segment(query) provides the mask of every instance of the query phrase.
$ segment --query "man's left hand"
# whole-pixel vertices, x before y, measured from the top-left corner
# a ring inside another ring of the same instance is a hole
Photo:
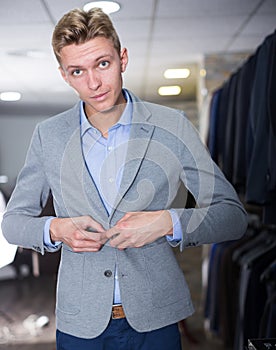
[[[122,250],[126,248],[138,248],[150,243],[165,235],[173,235],[173,226],[170,213],[166,210],[159,210],[161,211],[137,212],[127,212],[117,223],[117,224],[106,232],[106,237],[110,239],[110,245],[119,249]]]

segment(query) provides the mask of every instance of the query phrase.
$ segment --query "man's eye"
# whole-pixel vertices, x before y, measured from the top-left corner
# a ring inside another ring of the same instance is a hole
[[[72,75],[76,76],[80,76],[81,75],[83,71],[79,69],[77,69],[73,71],[72,74]]]
[[[102,68],[107,68],[109,66],[109,62],[107,61],[102,61],[101,63],[100,61],[99,67]]]

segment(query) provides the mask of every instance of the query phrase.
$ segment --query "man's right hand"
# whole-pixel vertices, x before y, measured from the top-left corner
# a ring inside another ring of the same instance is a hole
[[[71,247],[74,252],[96,252],[100,250],[102,246],[106,243],[107,239],[104,228],[99,223],[94,220],[89,216],[80,216],[82,217],[64,218],[55,218],[51,221],[50,228],[50,236],[52,241],[55,242],[60,241]]]

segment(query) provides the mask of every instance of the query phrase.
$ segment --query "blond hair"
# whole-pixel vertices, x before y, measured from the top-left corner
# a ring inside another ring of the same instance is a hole
[[[87,12],[80,9],[73,9],[62,17],[57,24],[54,30],[52,38],[52,45],[56,58],[60,64],[60,53],[63,47],[73,44],[77,45],[88,41],[96,37],[101,36],[111,40],[119,55],[120,55],[121,47],[120,41],[117,33],[109,16],[103,12],[100,8],[93,8]]]

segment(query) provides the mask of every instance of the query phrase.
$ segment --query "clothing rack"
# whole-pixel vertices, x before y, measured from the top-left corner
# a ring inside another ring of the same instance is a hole
[[[274,228],[269,230],[263,226],[261,220],[257,221],[254,214],[254,221],[249,224],[247,231],[243,238],[235,241],[218,243],[211,246],[209,258],[208,275],[208,281],[205,299],[205,305],[204,315],[209,324],[208,331],[220,338],[223,342],[225,346],[233,348],[235,350],[243,350],[246,343],[249,338],[268,337],[276,337],[276,327],[272,325],[271,321],[273,318],[273,309],[275,305],[276,281],[275,265],[276,255],[276,232]]]
[[[233,185],[237,191],[244,199],[247,204],[259,206],[262,210],[262,219],[265,224],[276,225],[276,164],[275,160],[276,148],[276,104],[275,100],[276,92],[276,31],[267,37],[264,41],[242,66],[237,69],[213,94],[210,102],[209,129],[206,143],[213,159],[220,167],[227,178]]]
[[[210,102],[209,128],[206,142],[212,157],[236,189],[248,213],[248,229],[244,236],[236,241],[218,243],[212,245],[209,254],[207,283],[204,310],[208,331],[222,339],[224,344],[236,350],[244,350],[249,339],[264,338],[276,338],[276,164],[275,160],[276,148],[276,105],[275,101],[276,91],[276,31],[265,39],[252,56],[226,80],[221,87],[214,92]]]

